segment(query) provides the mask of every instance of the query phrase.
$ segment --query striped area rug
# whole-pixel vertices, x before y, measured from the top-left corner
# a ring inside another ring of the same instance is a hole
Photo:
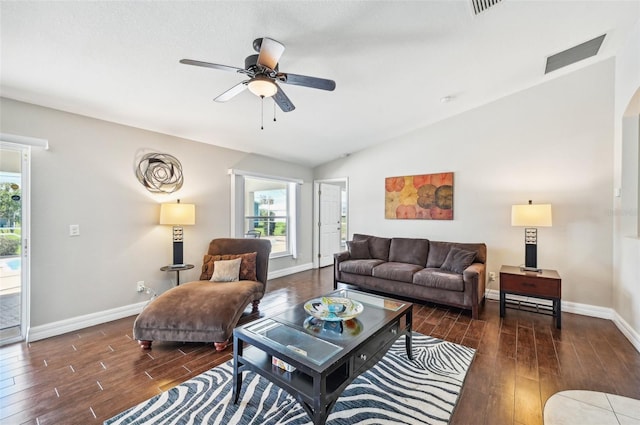
[[[327,421],[327,425],[380,424],[447,424],[456,405],[465,377],[475,353],[473,349],[420,334],[414,332],[413,343],[414,360],[409,360],[405,354],[404,338],[400,338],[378,364],[354,380],[345,390],[336,403]],[[313,424],[307,414],[292,396],[267,380],[252,372],[245,372],[240,400],[236,406],[231,401],[233,364],[229,361],[165,392],[133,407],[104,422],[106,425],[127,424],[180,424],[302,425]]]

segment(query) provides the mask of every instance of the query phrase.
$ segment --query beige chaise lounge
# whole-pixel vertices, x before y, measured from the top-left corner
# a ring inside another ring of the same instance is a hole
[[[142,348],[149,349],[153,341],[210,342],[214,342],[216,350],[221,351],[226,348],[233,331],[246,307],[252,303],[253,312],[257,312],[259,303],[265,292],[271,243],[265,239],[241,239],[223,238],[211,240],[207,254],[204,258],[200,280],[183,284],[167,291],[151,302],[140,314],[134,323],[133,337],[138,340]],[[238,258],[241,253],[241,264],[238,281],[224,282],[210,282],[216,261]]]

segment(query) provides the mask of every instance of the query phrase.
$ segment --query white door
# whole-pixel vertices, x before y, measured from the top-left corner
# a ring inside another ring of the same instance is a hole
[[[333,254],[341,251],[341,195],[342,191],[340,186],[320,182],[319,205],[319,266],[322,267],[333,264]]]
[[[28,182],[29,148],[4,143],[0,142],[0,345],[23,340],[26,334],[27,325],[28,293],[28,269],[27,256],[28,218],[27,211],[24,207],[29,193]]]

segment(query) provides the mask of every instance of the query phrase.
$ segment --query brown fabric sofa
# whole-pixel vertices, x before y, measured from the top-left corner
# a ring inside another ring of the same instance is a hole
[[[462,243],[431,241],[427,239],[411,238],[387,238],[361,234],[354,234],[352,241],[348,242],[350,250],[334,254],[334,289],[339,282],[354,285],[361,288],[423,301],[428,301],[471,310],[473,319],[478,319],[479,306],[484,302],[485,286],[485,267],[487,255],[486,245],[482,243]]]
[[[259,303],[265,292],[267,280],[269,255],[271,250],[270,240],[262,239],[243,239],[223,238],[211,240],[207,254],[204,258],[200,280],[182,284],[167,291],[151,302],[140,314],[134,323],[133,335],[139,342],[142,348],[151,348],[152,341],[209,342],[214,342],[217,351],[224,350],[233,331],[246,307],[252,303],[253,312],[257,312]],[[214,270],[213,265],[216,260],[225,260],[243,254],[239,276],[241,280],[230,282],[210,282]]]

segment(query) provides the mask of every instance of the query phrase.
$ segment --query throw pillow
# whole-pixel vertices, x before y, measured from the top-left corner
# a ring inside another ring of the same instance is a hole
[[[364,240],[358,241],[352,240],[354,241],[347,241],[347,245],[350,255],[350,259],[370,259],[371,257],[370,253],[369,248],[368,240]]]
[[[476,254],[475,252],[454,247],[451,247],[441,267],[442,270],[451,271],[459,274],[463,274],[463,272],[468,266],[472,264],[475,258]]]
[[[200,280],[210,280],[214,272],[215,267],[214,266],[216,261],[223,260],[229,260],[239,258],[242,260],[240,265],[239,278],[241,280],[250,280],[257,281],[256,266],[257,251],[252,253],[217,255],[204,255],[202,270]]]
[[[214,262],[214,270],[213,275],[211,279],[212,282],[233,282],[239,280],[239,276],[240,264],[242,260],[241,258],[230,260],[220,260]]]

